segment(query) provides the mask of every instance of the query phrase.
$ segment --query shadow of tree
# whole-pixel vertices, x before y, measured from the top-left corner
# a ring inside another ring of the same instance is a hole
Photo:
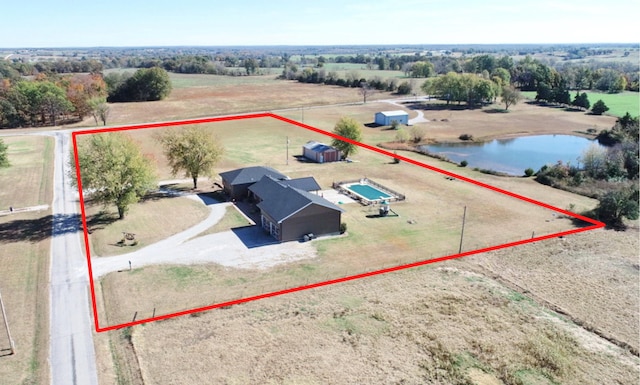
[[[119,219],[115,213],[111,213],[103,211],[100,212],[87,218],[87,229],[90,233],[97,230],[103,229],[107,226],[115,222]]]
[[[80,231],[80,216],[77,214],[56,214],[54,215],[49,215],[34,219],[19,219],[4,223],[0,223],[0,243],[8,243],[24,241],[28,241],[34,243],[44,240],[53,236],[63,235]]]

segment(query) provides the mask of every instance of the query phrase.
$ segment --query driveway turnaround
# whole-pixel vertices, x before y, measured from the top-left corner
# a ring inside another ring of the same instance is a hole
[[[189,229],[132,253],[109,257],[92,256],[92,270],[95,279],[115,271],[128,269],[130,261],[132,269],[155,264],[191,264],[216,263],[224,266],[242,268],[266,268],[279,264],[307,258],[314,258],[317,254],[311,243],[293,242],[279,243],[267,234],[258,226],[248,226],[218,233],[201,236],[197,236],[219,221],[224,215],[226,207],[233,203],[218,203],[208,200],[202,196],[190,196],[196,199],[203,199],[203,203],[209,207],[211,211],[207,218]]]

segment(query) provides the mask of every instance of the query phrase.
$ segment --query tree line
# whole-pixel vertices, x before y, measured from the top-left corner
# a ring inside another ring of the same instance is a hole
[[[22,77],[13,77],[0,79],[0,128],[55,126],[61,122],[80,121],[91,115],[97,124],[100,122],[106,126],[109,113],[108,102],[152,101],[163,99],[171,92],[171,83],[167,72],[156,67],[147,69],[141,69],[132,74],[128,73],[120,74],[116,73],[110,74],[105,77],[98,73],[64,75],[40,73],[30,79]]]

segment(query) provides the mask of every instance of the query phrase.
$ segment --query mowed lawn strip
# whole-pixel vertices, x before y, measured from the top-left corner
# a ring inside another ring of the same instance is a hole
[[[0,217],[0,288],[5,306],[10,329],[16,348],[16,355],[8,355],[9,343],[4,330],[4,322],[0,323],[3,329],[0,333],[0,382],[8,384],[31,383],[49,383],[48,353],[49,337],[48,285],[50,245],[52,214],[50,209],[44,211],[15,214]],[[36,136],[23,136],[19,137],[3,137],[5,143],[9,145],[9,158],[12,164],[10,168],[0,169],[0,204],[8,206],[21,207],[43,204],[51,204],[53,180],[53,154],[54,142],[52,138]]]

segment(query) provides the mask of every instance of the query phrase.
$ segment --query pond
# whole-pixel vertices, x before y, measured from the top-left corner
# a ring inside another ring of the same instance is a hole
[[[537,172],[543,165],[554,164],[560,161],[577,165],[578,159],[586,148],[597,142],[586,138],[569,135],[537,135],[494,140],[487,142],[444,143],[420,146],[420,150],[425,150],[430,153],[442,155],[454,162],[459,163],[465,159],[468,163],[468,167],[492,170],[512,175],[523,175],[525,169],[530,168]]]

